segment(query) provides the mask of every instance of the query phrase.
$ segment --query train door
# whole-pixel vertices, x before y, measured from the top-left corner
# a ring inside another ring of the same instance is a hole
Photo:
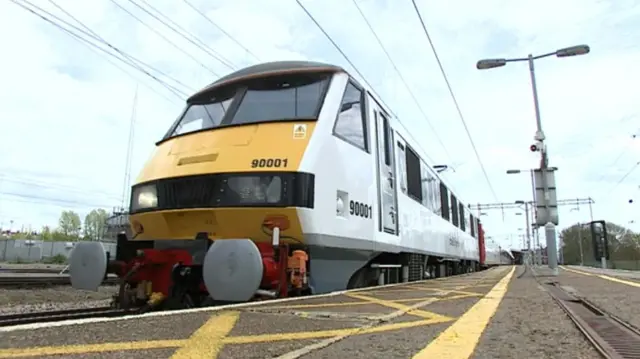
[[[398,235],[397,196],[394,156],[394,145],[393,132],[390,126],[388,116],[378,107],[374,105],[377,151],[378,189],[379,227],[379,231],[394,235]]]

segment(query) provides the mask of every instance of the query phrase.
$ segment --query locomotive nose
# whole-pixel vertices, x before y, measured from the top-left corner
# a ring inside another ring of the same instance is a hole
[[[69,269],[71,285],[74,289],[96,291],[103,281],[107,268],[107,254],[101,242],[86,242],[84,241],[76,243],[69,257]]]

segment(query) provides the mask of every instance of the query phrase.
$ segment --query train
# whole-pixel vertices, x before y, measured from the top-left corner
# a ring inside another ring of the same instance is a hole
[[[70,281],[75,289],[96,290],[108,274],[117,274],[122,282],[113,302],[117,308],[186,308],[324,293],[388,283],[419,280],[471,272],[503,263],[502,253],[485,248],[483,225],[425,160],[427,156],[397,117],[370,91],[340,66],[310,61],[278,61],[254,65],[226,75],[187,98],[185,108],[156,146],[132,187],[129,214],[130,235],[119,233],[115,253],[107,252],[99,242],[77,242],[69,258]]]

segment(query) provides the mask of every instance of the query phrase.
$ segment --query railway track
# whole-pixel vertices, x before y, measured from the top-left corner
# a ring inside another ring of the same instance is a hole
[[[68,275],[45,275],[39,276],[33,275],[35,276],[0,276],[0,288],[25,287],[34,287],[60,285],[70,285],[71,283]],[[105,285],[114,285],[118,283],[118,278],[114,277],[109,277],[102,283]]]
[[[61,272],[63,268],[6,268],[0,267],[0,273],[5,273],[9,274],[13,273],[40,274],[44,273],[51,274],[57,274]]]
[[[52,311],[32,312],[0,315],[0,327],[31,324],[36,323],[41,323],[92,318],[107,317],[116,317],[134,314],[137,312],[128,311],[120,309],[114,309],[110,307],[98,307],[96,308],[91,308],[75,309]]]
[[[640,330],[619,318],[607,313],[596,305],[581,297],[571,288],[565,287],[556,282],[547,281],[543,284],[536,275],[536,279],[567,314],[577,327],[603,357],[609,359],[640,359]]]

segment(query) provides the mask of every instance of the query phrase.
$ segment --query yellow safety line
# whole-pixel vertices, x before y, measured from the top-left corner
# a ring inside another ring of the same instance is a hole
[[[363,300],[371,303],[376,304],[387,307],[397,309],[396,313],[401,314],[399,313],[406,314],[416,316],[427,319],[438,318],[449,320],[454,319],[449,317],[427,311],[412,308],[409,306],[403,304],[397,303],[387,300],[383,300],[367,296],[361,295],[354,293],[349,293],[348,296],[354,298]],[[438,298],[434,297],[431,297],[424,302],[424,306],[436,302]]]
[[[624,280],[614,277],[594,273],[590,273],[568,268],[561,266],[561,268],[567,271],[576,273],[588,276],[594,276],[607,280],[631,286],[640,288],[640,283],[636,282],[628,281]]]
[[[467,359],[472,356],[481,335],[493,316],[507,291],[509,282],[515,271],[515,267],[512,267],[511,271],[491,289],[487,295],[479,300],[475,305],[464,314],[453,324],[422,350],[413,357],[413,359],[443,358],[452,359]]]
[[[209,320],[202,326],[172,355],[171,359],[208,358],[217,358],[224,344],[223,341],[236,324],[240,314],[239,312],[227,312],[214,317]]]

